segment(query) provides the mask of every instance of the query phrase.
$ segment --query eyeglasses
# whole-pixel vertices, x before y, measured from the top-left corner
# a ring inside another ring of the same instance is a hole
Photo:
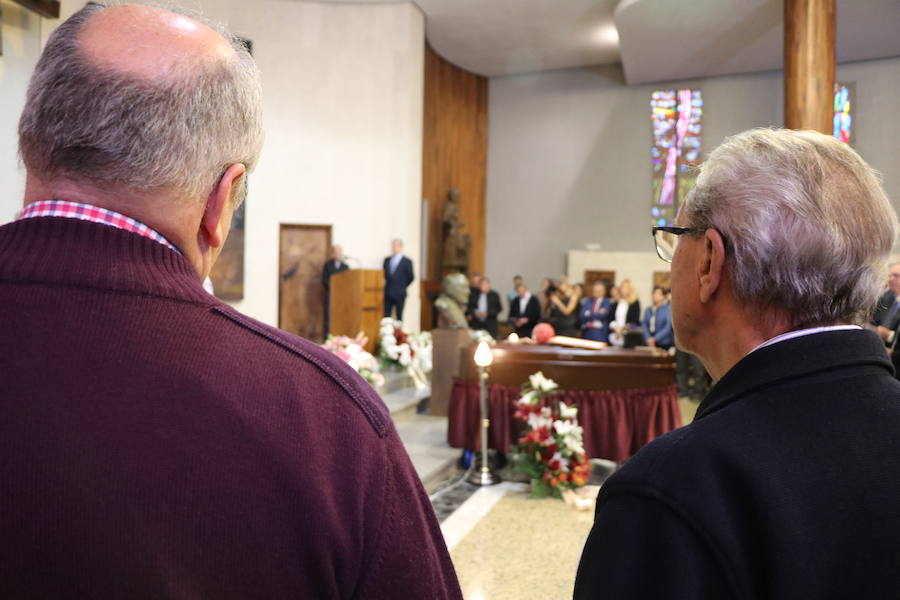
[[[696,228],[688,228],[672,226],[658,226],[652,228],[652,232],[658,257],[666,262],[671,263],[678,243],[679,237],[685,234],[698,234],[703,233],[706,229]]]

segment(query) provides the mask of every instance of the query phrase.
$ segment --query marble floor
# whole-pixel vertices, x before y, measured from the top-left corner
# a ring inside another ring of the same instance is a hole
[[[444,485],[438,487],[431,497],[466,600],[521,600],[571,597],[575,575],[582,548],[593,522],[593,511],[581,512],[556,499],[533,499],[529,497],[527,484],[515,481],[516,475],[506,470],[500,472],[505,481],[498,485],[480,488],[466,482],[462,471],[455,471]],[[614,471],[615,465],[606,461],[593,461],[594,465],[591,492],[596,494],[602,481]],[[683,423],[688,424],[693,418],[698,404],[687,399],[679,399]]]
[[[441,525],[457,572],[464,597],[468,600],[518,600],[571,597],[575,574],[583,545],[593,522],[593,512],[578,512],[557,499],[533,499],[528,497],[527,485],[508,482],[478,490],[452,515]]]

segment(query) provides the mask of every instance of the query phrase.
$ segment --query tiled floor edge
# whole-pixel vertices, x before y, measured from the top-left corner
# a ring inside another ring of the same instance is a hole
[[[451,553],[455,547],[508,491],[528,491],[528,485],[522,483],[504,482],[497,485],[480,488],[440,525],[448,549]]]

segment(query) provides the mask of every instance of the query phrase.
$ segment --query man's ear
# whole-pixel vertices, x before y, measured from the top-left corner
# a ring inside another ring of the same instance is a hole
[[[246,166],[240,163],[236,163],[229,166],[207,198],[205,210],[201,222],[201,233],[205,233],[206,241],[210,247],[219,248],[224,244],[230,225],[232,193],[239,180],[246,172]]]
[[[721,284],[725,262],[725,254],[724,241],[721,235],[717,230],[710,228],[705,231],[702,260],[699,266],[699,301],[706,303],[715,295]]]

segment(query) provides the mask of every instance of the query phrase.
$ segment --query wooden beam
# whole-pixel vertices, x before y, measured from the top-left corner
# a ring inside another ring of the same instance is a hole
[[[56,0],[12,0],[16,3],[38,14],[43,17],[57,19],[60,15],[60,2]]]
[[[836,25],[835,0],[784,0],[784,38],[785,126],[791,129],[810,129],[830,134],[832,130],[835,71],[835,37]]]

